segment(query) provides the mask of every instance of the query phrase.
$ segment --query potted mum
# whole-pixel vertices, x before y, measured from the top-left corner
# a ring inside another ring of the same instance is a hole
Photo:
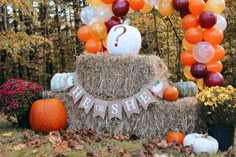
[[[10,79],[5,83],[0,86],[0,112],[4,114],[7,118],[9,120],[13,119],[17,119],[18,126],[22,128],[30,128],[28,116],[29,116],[29,112],[31,104],[36,100],[41,99],[42,97],[42,86],[36,83],[31,82],[22,80],[20,79],[13,78],[11,79]]]
[[[215,87],[206,88],[196,95],[196,96],[199,102],[200,108],[200,116],[207,126],[208,128],[208,133],[217,139],[219,143],[219,149],[222,150],[226,150],[233,144],[234,138],[234,131],[236,123],[236,88],[235,88],[230,85],[226,87],[213,86]]]

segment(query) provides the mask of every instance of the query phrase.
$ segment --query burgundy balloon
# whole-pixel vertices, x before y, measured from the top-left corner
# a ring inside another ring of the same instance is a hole
[[[182,18],[187,15],[192,13],[189,11],[189,9],[188,9],[184,11],[181,11],[180,14],[181,19]]]
[[[207,29],[212,27],[216,24],[217,20],[217,16],[211,11],[204,11],[204,12],[200,14],[199,19],[199,23],[202,28],[206,28]]]
[[[189,1],[187,0],[173,0],[172,3],[173,3],[173,7],[176,11],[183,12],[187,10],[188,10]]]
[[[207,72],[207,66],[203,63],[195,62],[197,63],[192,64],[190,70],[191,73],[193,77],[198,78],[202,78],[206,76]]]
[[[109,32],[112,27],[119,24],[122,24],[122,22],[121,18],[114,16],[113,16],[106,22],[105,23],[105,24],[107,28],[108,32]]]
[[[224,79],[222,75],[221,74],[221,73],[213,71],[209,71],[204,79],[204,83],[207,87],[218,86],[223,86],[224,84]]]
[[[115,0],[112,5],[112,11],[115,16],[120,17],[124,16],[128,13],[129,9],[129,2],[126,0]]]

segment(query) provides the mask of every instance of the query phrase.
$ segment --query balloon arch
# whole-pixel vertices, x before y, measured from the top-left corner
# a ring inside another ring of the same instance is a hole
[[[77,33],[79,40],[85,43],[85,51],[89,53],[96,54],[102,51],[111,55],[115,55],[138,54],[141,44],[141,36],[139,31],[133,26],[128,26],[128,22],[122,21],[121,17],[125,16],[128,12],[139,11],[142,13],[148,13],[152,11],[152,9],[157,8],[161,15],[166,16],[170,16],[175,11],[179,12],[182,18],[182,26],[185,31],[184,37],[182,43],[184,51],[180,54],[180,60],[184,67],[183,71],[186,78],[192,80],[196,81],[198,88],[203,89],[206,85],[207,87],[216,86],[222,86],[224,83],[224,79],[221,73],[223,66],[221,61],[225,55],[225,49],[220,45],[224,38],[223,31],[226,29],[227,25],[226,19],[221,14],[225,8],[225,0],[86,0],[89,6],[82,8],[80,16],[84,25],[80,27]]]

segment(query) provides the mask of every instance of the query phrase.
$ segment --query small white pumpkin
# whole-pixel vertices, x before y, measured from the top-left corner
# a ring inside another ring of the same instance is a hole
[[[69,87],[74,85],[75,77],[75,73],[57,73],[52,77],[51,82],[51,90],[54,91],[63,91],[67,89]]]
[[[184,147],[192,145],[196,154],[199,154],[203,152],[208,152],[206,153],[212,154],[217,153],[219,146],[218,141],[214,138],[211,136],[196,133],[192,133],[185,136],[183,143]]]

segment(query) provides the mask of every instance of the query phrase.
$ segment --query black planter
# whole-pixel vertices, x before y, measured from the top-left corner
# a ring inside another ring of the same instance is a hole
[[[27,114],[20,117],[17,117],[18,125],[19,128],[28,129],[30,129],[29,115]]]
[[[228,148],[234,144],[234,137],[235,127],[233,126],[227,126],[219,124],[214,124],[216,125],[212,125],[208,126],[208,134],[216,139],[217,139],[217,140],[219,144],[219,149],[222,151],[228,150]]]

